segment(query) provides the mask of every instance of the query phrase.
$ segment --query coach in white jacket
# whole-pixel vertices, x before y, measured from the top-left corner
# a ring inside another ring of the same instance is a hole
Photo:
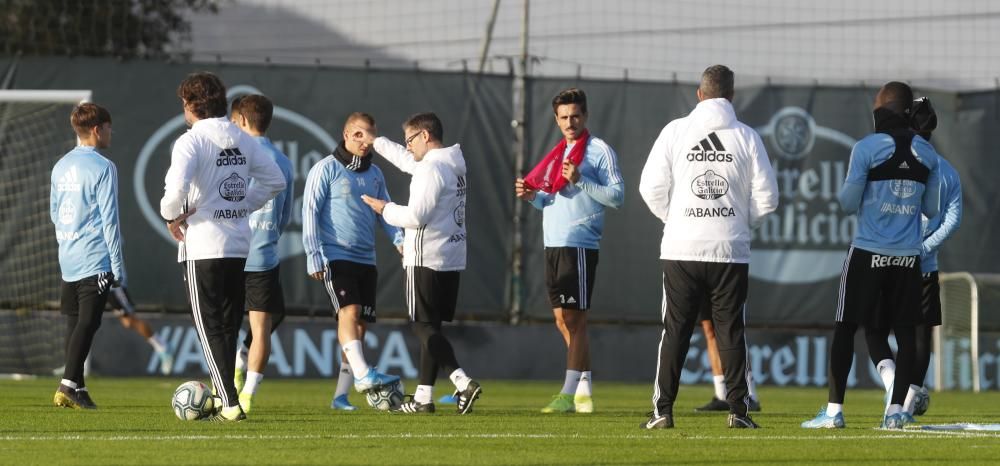
[[[468,414],[481,393],[480,384],[469,378],[459,364],[450,343],[441,331],[442,323],[453,319],[457,302],[460,272],[466,265],[466,229],[465,214],[467,187],[465,162],[459,144],[443,147],[443,126],[434,113],[420,113],[411,117],[403,124],[405,147],[382,137],[374,139],[375,150],[402,171],[412,175],[407,206],[363,196],[364,201],[389,224],[405,229],[403,262],[406,269],[406,300],[413,331],[421,342],[419,383],[412,400],[402,404],[398,411],[405,413],[434,413],[433,387],[439,368],[444,370],[456,387],[457,409],[460,414]]]
[[[777,207],[778,195],[776,180],[761,139],[753,129],[737,120],[731,103],[734,93],[734,74],[727,66],[715,65],[705,70],[697,94],[699,103],[689,116],[672,121],[662,130],[651,151],[640,180],[640,194],[654,215],[665,223],[660,255],[663,265],[663,306],[661,313],[663,325],[653,398],[654,411],[643,427],[649,429],[673,427],[672,407],[677,394],[679,379],[701,302],[709,299],[724,372],[730,413],[728,427],[757,428],[747,414],[749,397],[744,322],[752,228]]]
[[[285,188],[286,182],[276,163],[252,137],[242,131],[227,119],[226,89],[220,79],[212,73],[194,73],[186,78],[178,88],[178,96],[182,99],[185,119],[192,128],[175,141],[165,181],[165,192],[160,204],[160,213],[167,222],[172,236],[179,241],[179,262],[185,262],[186,281],[194,319],[213,384],[222,399],[222,411],[209,419],[217,421],[237,421],[245,419],[234,383],[236,342],[244,311],[244,265],[249,252],[251,235],[248,217]]]

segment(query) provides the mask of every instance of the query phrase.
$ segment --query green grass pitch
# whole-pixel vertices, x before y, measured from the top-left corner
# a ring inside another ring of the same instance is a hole
[[[978,464],[1000,462],[1000,433],[967,432],[947,433],[877,431],[882,393],[875,390],[848,390],[845,430],[801,430],[799,423],[815,414],[826,398],[824,389],[761,387],[763,411],[753,416],[763,428],[752,431],[725,428],[725,413],[702,414],[692,411],[711,397],[710,386],[683,386],[675,410],[676,429],[650,432],[639,428],[650,408],[651,384],[596,383],[595,414],[542,415],[539,410],[560,387],[556,382],[483,381],[484,394],[470,415],[456,415],[453,405],[439,405],[434,415],[402,415],[377,412],[367,407],[362,396],[351,393],[351,401],[363,408],[355,413],[334,412],[328,408],[334,381],[264,379],[249,420],[235,425],[178,421],[169,407],[170,396],[182,379],[118,379],[93,377],[88,384],[99,411],[75,411],[51,406],[57,380],[0,381],[0,464],[140,464],[144,465],[227,464],[457,464],[475,466],[498,464],[637,464],[696,463],[785,464],[816,463],[839,464]],[[930,412],[917,420],[928,424],[1000,422],[997,393],[933,393]],[[451,384],[441,380],[436,397],[444,394]]]

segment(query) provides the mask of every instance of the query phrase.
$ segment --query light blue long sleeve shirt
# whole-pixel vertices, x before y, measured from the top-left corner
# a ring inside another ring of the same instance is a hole
[[[311,274],[325,269],[327,263],[336,260],[345,260],[365,264],[375,265],[375,225],[380,224],[395,246],[403,245],[403,231],[387,223],[361,200],[362,195],[390,201],[383,174],[373,163],[368,170],[361,172],[350,171],[331,154],[319,162],[310,170],[303,194],[303,243],[307,260],[307,271]]]
[[[259,272],[271,270],[279,265],[280,259],[278,248],[278,241],[284,229],[291,220],[294,200],[293,168],[289,159],[275,147],[267,137],[257,137],[255,138],[275,162],[285,178],[286,187],[260,209],[251,214],[249,222],[252,233],[250,249],[245,268],[246,272]],[[254,182],[252,177],[250,183],[251,187]]]
[[[551,194],[538,191],[531,205],[543,212],[543,234],[545,247],[579,247],[593,249],[598,249],[603,232],[604,214],[605,207],[619,208],[624,203],[624,184],[618,164],[617,155],[607,143],[597,137],[590,137],[583,160],[578,167],[581,177],[577,183],[567,185],[557,193]],[[568,155],[572,146],[567,146],[564,157]]]
[[[938,271],[937,257],[939,246],[957,230],[961,222],[963,213],[963,204],[962,189],[958,173],[946,159],[940,157],[939,162],[940,177],[941,209],[938,215],[928,218],[924,216],[923,227],[924,238],[922,244],[921,267],[922,274]]]
[[[914,136],[910,147],[918,160],[931,171],[926,184],[908,180],[888,180],[868,181],[868,172],[892,157],[896,149],[893,138],[886,134],[874,133],[858,141],[852,150],[847,177],[839,196],[842,208],[848,213],[857,213],[857,229],[852,244],[856,247],[878,254],[894,256],[921,255],[923,238],[921,224],[921,213],[929,218],[938,214],[940,200],[938,162],[940,157],[929,143],[919,136]]]
[[[73,282],[104,272],[112,272],[115,278],[122,286],[126,285],[127,278],[124,265],[122,239],[119,218],[117,169],[114,163],[100,154],[91,146],[77,146],[59,160],[53,168],[51,176],[50,213],[59,246],[58,255],[62,278],[65,282]]]

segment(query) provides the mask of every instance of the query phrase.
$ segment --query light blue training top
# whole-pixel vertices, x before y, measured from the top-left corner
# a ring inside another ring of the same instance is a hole
[[[367,170],[359,172],[348,169],[334,155],[329,155],[316,164],[309,172],[303,195],[303,243],[307,259],[307,271],[311,274],[323,270],[330,261],[343,260],[372,265],[376,264],[375,243],[375,223],[380,224],[395,246],[403,245],[403,230],[388,224],[360,199],[362,195],[390,201],[383,174],[374,163]]]
[[[616,153],[607,143],[597,137],[590,137],[585,152],[584,158],[578,168],[582,176],[576,184],[568,184],[558,192],[553,194],[538,191],[531,204],[543,212],[543,234],[545,247],[576,247],[592,249],[598,249],[603,232],[604,216],[605,207],[620,208],[624,201],[624,183],[620,172]],[[564,159],[573,146],[569,144],[564,153]]]
[[[941,202],[941,210],[938,215],[930,218],[924,217],[923,222],[923,238],[921,260],[921,271],[926,274],[938,270],[937,256],[940,245],[957,230],[961,222],[963,213],[963,204],[962,189],[958,173],[948,161],[942,157],[939,161]]]
[[[913,136],[911,150],[917,160],[931,171],[926,184],[910,180],[868,180],[869,171],[891,158],[897,148],[891,135],[881,133],[873,133],[858,141],[852,150],[846,181],[839,195],[841,206],[848,213],[857,213],[857,229],[852,244],[856,247],[878,254],[893,256],[921,255],[922,245],[921,213],[929,218],[938,214],[940,197],[938,161],[940,157],[929,143],[918,135]]]
[[[252,233],[250,249],[245,268],[246,272],[259,272],[271,270],[279,265],[280,259],[278,248],[278,242],[284,229],[291,220],[294,197],[293,171],[291,161],[274,146],[267,137],[257,137],[255,138],[272,158],[284,176],[286,183],[286,188],[269,201],[260,209],[251,214],[249,222]],[[251,177],[250,186],[254,183]]]
[[[53,168],[51,176],[50,213],[59,246],[58,255],[62,278],[65,282],[74,282],[104,272],[113,272],[115,280],[125,287],[127,279],[123,259],[122,237],[119,220],[118,189],[117,169],[114,163],[100,154],[91,146],[77,146],[61,158]]]

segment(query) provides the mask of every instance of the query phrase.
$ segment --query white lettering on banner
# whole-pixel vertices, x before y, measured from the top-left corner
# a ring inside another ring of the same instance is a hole
[[[816,335],[801,335],[786,340],[782,338],[785,343],[749,345],[748,358],[755,382],[759,385],[826,387],[829,337]],[[341,350],[337,342],[335,329],[326,329],[312,334],[300,328],[271,336],[272,351],[268,364],[282,377],[334,376],[339,368]],[[407,347],[405,330],[390,330],[379,337],[373,332],[366,333],[365,348],[380,371],[402,375],[405,379],[418,376],[413,358]],[[156,334],[174,358],[173,375],[208,372],[196,329],[191,325],[163,325]],[[972,389],[971,345],[969,338],[948,338],[941,344],[946,364],[943,381],[943,389]],[[712,383],[712,374],[702,334],[692,334],[691,344],[681,375],[681,384]],[[1000,389],[1000,339],[992,335],[981,347],[979,363],[981,388],[986,389]],[[848,380],[848,387],[857,387],[860,381],[867,385],[881,386],[881,380],[875,367],[865,355],[856,356]],[[160,362],[157,354],[151,351],[145,373],[159,374]],[[932,389],[935,378],[933,364],[927,377],[928,387]],[[890,337],[890,348],[896,350],[895,339]],[[859,364],[863,366],[860,374],[856,373]],[[245,334],[241,331],[239,341],[243,340]]]
[[[790,344],[776,346],[768,345],[749,345],[748,356],[755,381],[758,385],[799,386],[812,386],[823,387],[827,386],[828,348],[829,338],[824,336],[797,336]],[[942,345],[945,367],[942,386],[946,390],[971,390],[973,377],[970,338],[948,338]],[[681,376],[681,384],[712,383],[712,373],[707,353],[699,342],[703,339],[702,334],[694,334]],[[979,359],[980,384],[982,389],[1000,389],[1000,338],[992,337],[991,344],[996,348],[996,352],[988,352],[981,349]],[[848,388],[859,385],[858,364],[861,364],[869,382],[881,387],[881,380],[876,368],[867,357],[855,357],[847,382]],[[931,364],[926,380],[928,388],[935,388],[935,367]],[[896,352],[898,348],[894,337],[890,336],[889,343],[891,349]]]
[[[289,363],[284,350],[284,345],[282,344],[278,332],[271,334],[271,346],[270,344],[271,353],[268,360],[269,364],[275,367],[281,376],[289,376],[293,375],[293,371],[292,367]],[[245,335],[245,331],[241,330],[240,335],[237,341],[240,342],[244,341]]]
[[[840,275],[844,257],[856,230],[856,217],[846,214],[841,208],[837,197],[846,177],[851,149],[856,142],[854,138],[833,128],[820,126],[805,109],[797,107],[784,107],[774,114],[767,124],[756,129],[766,143],[777,182],[780,199],[779,210],[765,217],[759,228],[751,230],[752,244],[750,275],[757,280],[785,284],[804,284],[826,281]],[[788,302],[789,307],[800,304]]]
[[[335,331],[329,330],[323,331],[321,337],[321,344],[322,350],[318,349],[305,329],[298,328],[294,332],[293,344],[294,350],[294,369],[296,375],[305,374],[305,357],[308,355],[314,366],[323,376],[330,376],[332,372],[334,357],[334,349],[337,348]]]
[[[196,331],[192,326],[185,328],[177,328],[178,333],[183,335],[183,339],[180,345],[176,348],[174,359],[174,372],[184,372],[188,364],[193,364],[198,365],[203,373],[208,373],[206,362],[204,358],[204,354]]]
[[[817,338],[813,340],[814,346],[814,359],[813,363],[814,367],[826,367],[828,361],[824,353],[827,346],[826,338]],[[817,386],[826,386],[827,384],[826,371],[817,371],[814,375],[813,383]]]
[[[379,359],[377,365],[384,373],[389,368],[399,368],[402,374],[409,379],[418,376],[418,371],[414,366],[408,350],[402,333],[398,331],[393,331],[388,334]]]
[[[290,364],[286,354],[286,344],[277,333],[271,335],[271,353],[268,363],[280,376],[301,377],[316,373],[327,378],[338,371],[341,357],[341,349],[337,341],[336,331],[331,329],[320,332],[317,343],[305,329],[297,328],[292,333],[290,345],[292,358]],[[208,370],[196,329],[192,326],[168,326],[161,327],[157,333],[158,338],[166,344],[167,350],[174,358],[173,374],[181,374],[190,369],[188,365],[198,365],[202,374],[207,374]],[[370,354],[379,356],[377,366],[382,372],[399,373],[406,378],[415,378],[418,373],[401,331],[393,330],[388,333],[381,348],[378,336],[371,332],[367,332],[365,338],[365,346],[372,351]],[[158,374],[160,365],[159,357],[154,351],[145,370],[149,374]],[[245,337],[245,331],[241,330],[238,339],[241,343]]]
[[[774,160],[773,165],[779,185],[779,192],[784,201],[785,208],[782,213],[768,217],[767,230],[760,232],[760,237],[756,239],[762,244],[787,244],[803,246],[846,246],[853,237],[853,228],[840,225],[849,215],[842,215],[837,197],[846,175],[847,161],[819,161],[816,168],[786,168],[780,160]],[[827,208],[825,213],[821,211],[824,202]]]
[[[788,344],[775,347],[768,345],[750,345],[748,349],[748,357],[755,383],[785,386],[825,386],[827,382],[826,374],[828,362],[827,336],[802,336],[796,338]],[[693,334],[690,346],[681,375],[681,384],[711,383],[713,379],[707,352],[703,350],[703,345],[698,344],[704,337],[700,334]],[[852,388],[857,385],[858,379],[852,366],[847,385]],[[878,373],[870,373],[875,370],[873,365],[869,364],[870,368],[869,380],[879,381]],[[862,362],[868,361],[865,357]]]
[[[774,351],[770,364],[771,374],[775,384],[783,386],[788,385],[792,378],[791,373],[786,371],[795,364],[795,355],[790,347],[786,346]]]

